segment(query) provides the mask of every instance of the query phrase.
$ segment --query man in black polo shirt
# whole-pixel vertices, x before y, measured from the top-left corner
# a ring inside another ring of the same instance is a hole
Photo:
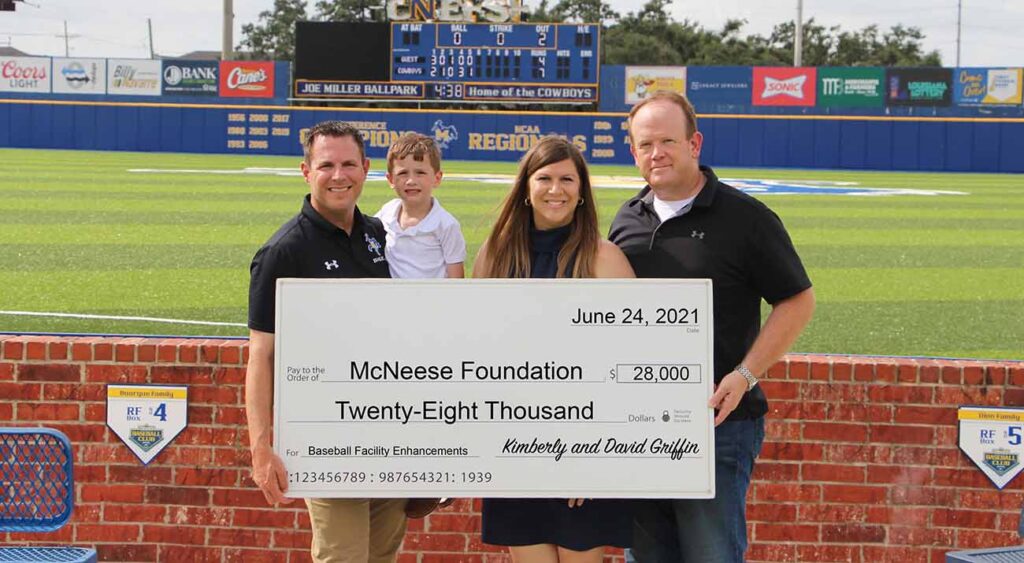
[[[814,308],[814,297],[808,277],[779,218],[761,202],[719,181],[710,167],[698,165],[703,138],[697,130],[694,109],[682,95],[658,91],[632,108],[629,119],[630,150],[648,186],[622,206],[612,224],[609,239],[624,250],[638,278],[711,278],[714,285],[714,366],[716,389],[708,405],[716,409],[716,498],[707,500],[669,500],[638,503],[632,557],[641,563],[684,562],[729,563],[743,561],[746,546],[745,499],[754,462],[762,445],[767,400],[756,379],[785,353],[810,319]],[[763,297],[773,308],[763,327],[760,322],[760,302]]]
[[[281,460],[272,450],[272,409],[276,282],[278,278],[388,278],[389,270],[384,251],[385,231],[380,220],[362,214],[356,205],[369,169],[360,132],[348,124],[328,120],[313,126],[303,143],[304,155],[301,170],[310,190],[299,214],[284,224],[258,251],[252,261],[249,306],[250,345],[245,398],[253,466],[252,477],[270,503],[290,503],[283,493],[287,488],[287,474]],[[316,562],[386,563],[394,561],[405,531],[404,499],[307,499],[313,531],[312,554]]]

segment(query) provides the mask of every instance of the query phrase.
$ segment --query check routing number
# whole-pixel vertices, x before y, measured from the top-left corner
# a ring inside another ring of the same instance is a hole
[[[710,280],[331,280],[283,279],[278,281],[275,363],[274,445],[288,472],[288,497],[404,497],[709,498],[714,496],[714,413],[707,405],[713,386],[712,290]]]

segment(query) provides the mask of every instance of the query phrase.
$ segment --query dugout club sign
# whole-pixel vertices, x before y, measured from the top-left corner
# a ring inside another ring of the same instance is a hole
[[[0,57],[0,91],[11,92],[22,92],[49,93],[51,89],[50,59],[46,58],[24,57]]]
[[[756,106],[814,106],[816,102],[816,69],[812,67],[753,67],[753,80],[752,103]]]
[[[270,98],[274,97],[274,62],[266,62],[222,61],[220,64],[219,93],[223,97]]]

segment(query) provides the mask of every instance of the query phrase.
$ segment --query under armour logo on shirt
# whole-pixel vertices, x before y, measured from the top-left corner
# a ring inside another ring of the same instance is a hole
[[[693,230],[691,234],[691,238],[698,238],[703,240],[705,233],[702,231]]]
[[[328,262],[326,261],[324,262],[326,270],[330,271],[331,270],[340,268],[339,264],[337,260],[333,260]]]

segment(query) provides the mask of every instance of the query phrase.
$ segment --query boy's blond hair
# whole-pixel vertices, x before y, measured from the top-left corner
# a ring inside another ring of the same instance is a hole
[[[440,151],[433,139],[423,134],[409,132],[400,136],[389,148],[386,159],[387,172],[392,174],[394,161],[411,156],[417,161],[422,161],[427,157],[435,172],[441,171],[441,156]]]

